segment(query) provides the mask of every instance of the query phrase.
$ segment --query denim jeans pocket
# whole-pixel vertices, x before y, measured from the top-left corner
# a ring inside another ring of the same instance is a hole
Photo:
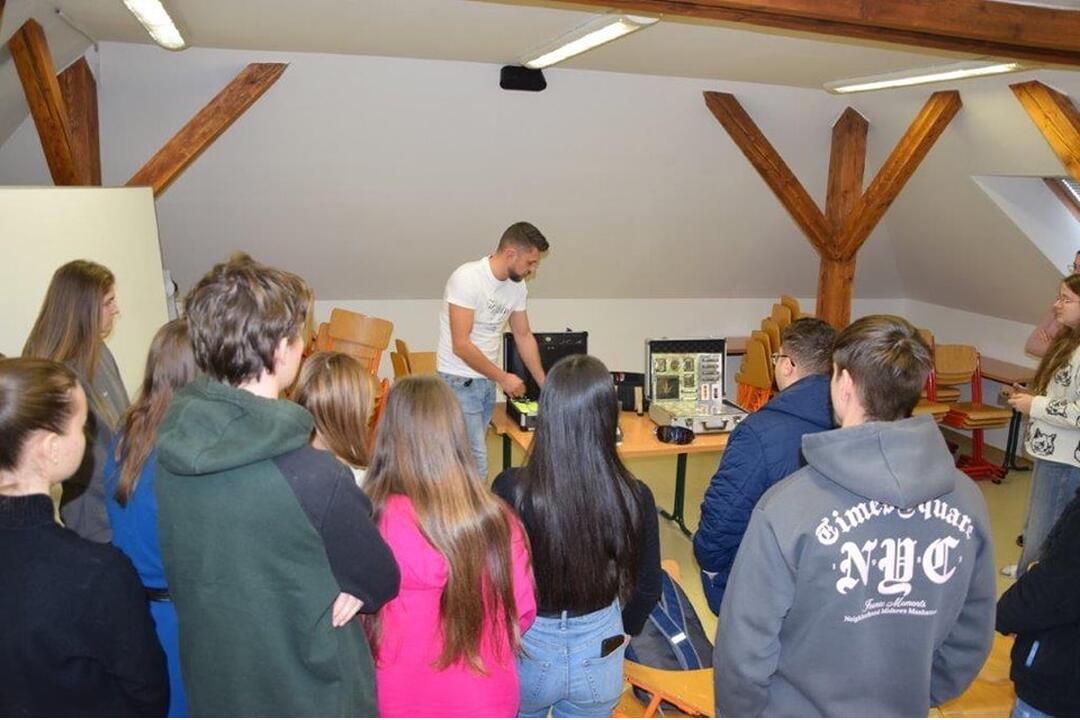
[[[603,657],[587,658],[582,661],[582,672],[588,684],[592,703],[616,703],[623,690],[623,670],[625,647],[625,642],[623,646]]]

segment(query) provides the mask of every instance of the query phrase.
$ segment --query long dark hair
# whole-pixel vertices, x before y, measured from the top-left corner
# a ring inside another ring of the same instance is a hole
[[[1044,394],[1057,371],[1068,362],[1073,353],[1080,344],[1080,326],[1073,328],[1063,325],[1040,362],[1031,386],[1031,392],[1036,395]],[[1062,286],[1066,287],[1075,294],[1080,295],[1080,274],[1074,274],[1065,278],[1062,282]]]
[[[534,439],[513,504],[530,538],[538,598],[542,607],[572,610],[591,610],[612,602],[616,597],[627,602],[636,584],[643,547],[640,485],[617,456],[616,437],[619,409],[614,383],[607,368],[596,357],[576,355],[561,359],[549,372],[539,400],[540,412]]]
[[[156,444],[158,428],[175,391],[181,388],[196,377],[197,372],[186,320],[178,319],[166,323],[154,336],[148,354],[143,383],[138,397],[125,414],[120,426],[121,438],[115,449],[115,459],[121,472],[114,497],[121,506],[125,506],[136,488],[143,466]]]
[[[483,629],[490,618],[495,636],[504,635],[515,652],[520,646],[520,633],[512,584],[511,513],[482,482],[469,448],[462,410],[451,388],[435,376],[411,376],[398,381],[390,392],[385,411],[380,422],[375,449],[363,486],[372,503],[374,520],[378,522],[391,495],[402,494],[411,501],[423,536],[446,560],[450,573],[440,601],[442,650],[435,667],[442,670],[459,661],[479,672],[488,672],[481,659],[481,648],[490,643]],[[378,641],[378,620],[372,631]]]

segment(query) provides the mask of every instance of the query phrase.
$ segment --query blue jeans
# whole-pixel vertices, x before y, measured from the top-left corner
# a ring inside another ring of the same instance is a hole
[[[476,461],[481,479],[485,483],[487,479],[487,458],[486,435],[494,411],[496,399],[496,385],[492,380],[485,378],[470,378],[439,372],[438,374],[451,388],[458,397],[464,416],[466,429],[472,453]]]
[[[1080,468],[1073,466],[1046,460],[1036,460],[1032,473],[1032,486],[1024,532],[1024,543],[1017,569],[1017,577],[1022,576],[1029,565],[1039,559],[1044,542],[1066,505],[1072,500],[1080,486]]]
[[[625,644],[601,658],[601,645],[604,639],[624,634],[620,606],[616,602],[606,608],[580,617],[538,617],[523,638],[523,654],[518,661],[521,702],[518,717],[545,717],[551,710],[554,717],[610,717],[623,691],[623,663]]]
[[[1018,697],[1012,710],[1011,717],[1018,718],[1047,718],[1054,717],[1043,712],[1031,706]]]

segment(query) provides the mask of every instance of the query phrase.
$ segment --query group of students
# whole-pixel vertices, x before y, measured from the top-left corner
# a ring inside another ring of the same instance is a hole
[[[151,343],[143,385],[130,405],[105,340],[118,315],[114,277],[99,264],[75,260],[56,271],[21,359],[0,359],[0,585],[18,590],[0,594],[1,715],[371,715],[606,716],[619,701],[625,643],[641,630],[660,593],[659,538],[653,494],[619,460],[615,442],[619,408],[610,373],[596,358],[580,355],[562,360],[546,373],[534,443],[524,466],[501,473],[490,489],[479,472],[455,390],[438,377],[407,377],[393,386],[372,449],[366,442],[375,381],[354,358],[332,352],[304,356],[313,293],[300,277],[239,255],[212,268],[185,297],[184,317],[162,326]],[[996,617],[989,520],[980,492],[956,467],[931,417],[910,417],[933,361],[929,349],[909,322],[894,316],[869,316],[835,334],[817,320],[792,323],[776,358],[781,394],[737,429],[705,502],[726,491],[730,538],[709,542],[718,517],[706,511],[695,547],[719,622],[714,660],[717,712],[727,715],[917,715],[965,690],[987,657]],[[1012,667],[1022,713],[1077,714],[1076,668],[1080,646],[1080,499],[1046,510],[1057,522],[1032,552],[1038,561],[997,604],[997,630],[1017,634]],[[1060,325],[1029,392],[1015,391],[1009,403],[1031,416],[1027,448],[1036,459],[1035,483],[1060,489],[1061,450],[1080,446],[1080,275],[1064,281],[1055,308]],[[62,481],[61,526],[55,522],[49,488]],[[797,441],[775,441],[791,425]]]
[[[100,264],[75,260],[56,271],[22,358],[0,359],[0,584],[12,590],[0,596],[1,715],[244,716],[610,715],[622,692],[622,662],[627,639],[640,631],[660,592],[658,524],[652,494],[621,464],[615,447],[618,401],[607,368],[592,356],[570,357],[550,369],[541,400],[545,408],[527,464],[499,476],[491,489],[477,471],[458,399],[437,376],[404,378],[391,389],[372,449],[366,443],[375,382],[356,359],[335,352],[304,355],[313,295],[302,278],[239,255],[212,268],[185,297],[184,318],[166,323],[152,339],[142,388],[130,405],[105,340],[118,314],[114,276]],[[50,487],[62,481],[61,526],[55,522]]]
[[[1029,417],[1026,450],[1035,461],[1017,583],[996,604],[985,506],[970,480],[956,471],[949,453],[929,418],[907,419],[918,400],[933,358],[913,328],[897,319],[863,318],[838,335],[826,323],[810,318],[797,319],[784,331],[780,350],[773,357],[780,394],[736,428],[706,492],[694,546],[710,608],[721,615],[715,655],[717,712],[730,715],[918,715],[963,691],[984,662],[992,628],[1014,636],[1011,677],[1017,690],[1016,717],[1080,715],[1080,468],[1080,252],[1051,309],[1024,349],[1042,359],[1030,387],[1009,389],[1009,406]]]

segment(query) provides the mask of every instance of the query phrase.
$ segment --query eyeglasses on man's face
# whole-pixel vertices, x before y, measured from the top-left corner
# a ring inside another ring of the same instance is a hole
[[[782,353],[776,352],[771,354],[771,360],[774,365],[782,358],[789,358],[789,355]]]
[[[1060,294],[1055,300],[1053,304],[1067,305],[1076,303],[1080,302],[1080,298],[1069,298]]]

